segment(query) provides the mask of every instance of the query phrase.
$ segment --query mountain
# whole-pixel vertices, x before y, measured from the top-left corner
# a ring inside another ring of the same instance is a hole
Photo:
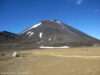
[[[1,31],[3,32],[0,32],[0,43],[2,43],[7,42],[5,43],[10,42],[13,41],[11,42],[15,41],[20,40],[20,36],[16,34],[9,32],[5,31]]]
[[[21,36],[30,41],[34,41],[34,43],[38,46],[56,46],[54,47],[63,46],[75,47],[78,46],[91,46],[98,41],[97,39],[86,34],[68,25],[63,23],[63,22],[56,20],[45,20],[40,22],[35,25],[34,25],[20,33],[18,34]]]
[[[22,42],[21,44],[21,42],[25,40],[24,38],[17,34],[12,33],[7,31],[4,31],[0,32],[0,51],[3,50],[16,50],[21,49]],[[23,46],[24,46],[24,45],[23,44]]]
[[[18,34],[16,34],[9,32],[6,31],[0,32],[0,50],[24,50],[40,48],[65,48],[76,47],[91,46],[95,46],[96,43],[96,47],[99,42],[100,44],[100,41],[99,40],[84,33],[68,25],[63,23],[63,22],[56,20],[45,20],[43,21],[42,21],[30,27]]]

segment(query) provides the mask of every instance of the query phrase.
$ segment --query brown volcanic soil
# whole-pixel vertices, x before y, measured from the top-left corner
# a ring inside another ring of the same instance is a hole
[[[0,55],[0,71],[0,75],[6,75],[4,74],[11,75],[99,75],[100,73],[100,47],[95,47],[93,48],[79,48],[63,49],[56,49],[52,50],[54,49],[37,50],[20,51],[18,52],[20,53],[24,53],[25,57],[20,57],[12,58],[11,55],[13,51],[9,52],[5,51],[7,52],[1,52]],[[7,55],[3,56],[1,54],[5,54]]]

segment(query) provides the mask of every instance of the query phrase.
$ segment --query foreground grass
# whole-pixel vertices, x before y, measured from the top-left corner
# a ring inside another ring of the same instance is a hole
[[[24,53],[25,55],[25,57],[22,57],[12,58],[11,55],[13,51],[7,51],[3,52],[3,53],[7,54],[5,56],[1,56],[0,59],[0,75],[100,75],[100,48],[98,47],[94,48],[79,48],[63,49],[49,49],[35,50],[19,51],[19,53]],[[74,56],[80,56],[78,57],[82,56],[82,58],[77,58]],[[98,57],[88,58],[91,57],[92,56],[96,56]],[[1,52],[0,54],[2,54],[2,52]],[[87,58],[85,58],[86,56]]]

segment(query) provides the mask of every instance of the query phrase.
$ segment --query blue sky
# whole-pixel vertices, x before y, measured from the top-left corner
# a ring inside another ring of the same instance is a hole
[[[61,21],[67,24],[84,32],[90,35],[99,39],[100,39],[100,0],[0,0],[0,31],[5,31],[3,30],[9,31],[14,33],[18,33],[31,26],[42,20],[56,19]]]

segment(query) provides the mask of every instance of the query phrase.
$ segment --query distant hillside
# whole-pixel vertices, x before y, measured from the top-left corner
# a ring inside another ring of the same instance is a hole
[[[4,31],[2,32],[0,32],[0,43],[5,42],[10,42],[13,41],[11,42],[15,41],[20,40],[21,37],[18,35],[10,32]]]

